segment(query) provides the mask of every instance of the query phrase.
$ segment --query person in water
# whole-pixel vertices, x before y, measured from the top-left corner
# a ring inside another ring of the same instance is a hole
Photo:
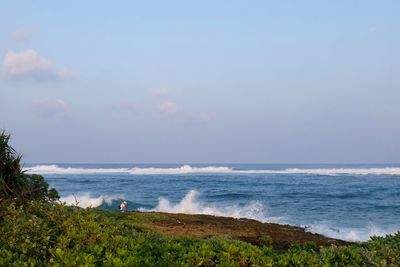
[[[123,201],[119,206],[119,210],[122,212],[128,211],[127,210],[128,205],[127,201]]]

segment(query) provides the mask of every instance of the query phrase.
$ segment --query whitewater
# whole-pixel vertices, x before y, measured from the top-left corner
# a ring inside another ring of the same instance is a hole
[[[249,218],[261,221],[295,225],[304,227],[309,231],[350,241],[359,241],[366,240],[375,235],[383,236],[398,231],[400,227],[400,166],[395,164],[387,165],[330,165],[268,164],[146,164],[139,165],[128,164],[25,164],[24,170],[29,173],[41,174],[48,180],[49,184],[60,192],[62,202],[83,207],[96,207],[104,209],[116,209],[121,200],[128,200],[129,210],[154,211],[195,214],[206,214],[239,218]]]
[[[86,168],[60,167],[56,165],[39,165],[24,169],[29,173],[46,174],[87,174],[122,173],[127,173],[137,175],[171,175],[176,174],[207,173],[214,174],[212,173],[236,174],[234,173],[251,174],[301,174],[332,175],[366,175],[370,174],[381,175],[393,175],[400,176],[400,168],[396,167],[372,168],[320,168],[310,169],[290,168],[282,170],[263,169],[249,170],[245,170],[235,169],[228,167],[221,166],[193,167],[189,165],[184,165],[180,167],[169,167],[165,168],[149,167],[139,168],[141,167],[125,168]]]

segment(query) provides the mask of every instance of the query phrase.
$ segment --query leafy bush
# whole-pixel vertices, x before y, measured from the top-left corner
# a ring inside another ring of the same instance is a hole
[[[204,239],[199,238],[183,237],[178,238],[163,236],[146,229],[143,223],[153,217],[146,214],[108,212],[88,208],[68,207],[61,204],[50,203],[37,200],[22,206],[18,206],[12,203],[3,207],[4,213],[4,218],[0,223],[0,266],[19,266],[23,265],[38,266],[48,265],[53,266],[400,266],[400,232],[395,235],[384,237],[374,237],[368,242],[339,247],[333,245],[329,247],[319,247],[311,243],[293,246],[286,252],[274,252],[269,244],[259,247],[244,242],[221,237]]]
[[[367,242],[339,247],[333,245],[329,247],[319,247],[312,243],[292,246],[287,252],[275,252],[272,248],[272,239],[268,236],[261,236],[262,248],[244,242],[221,237],[205,239],[185,237],[176,238],[163,236],[146,229],[146,222],[160,220],[162,214],[130,213],[120,213],[66,206],[55,202],[58,198],[58,193],[53,189],[49,190],[47,182],[40,175],[26,175],[20,166],[21,157],[8,145],[9,137],[3,131],[0,135],[0,201],[3,200],[0,210],[0,266],[222,266],[400,266],[400,233],[384,237],[375,237]]]

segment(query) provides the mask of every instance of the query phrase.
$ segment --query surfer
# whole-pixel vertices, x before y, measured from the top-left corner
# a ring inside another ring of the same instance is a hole
[[[122,212],[123,212],[127,211],[127,207],[128,205],[127,201],[123,201],[119,206],[119,210]]]

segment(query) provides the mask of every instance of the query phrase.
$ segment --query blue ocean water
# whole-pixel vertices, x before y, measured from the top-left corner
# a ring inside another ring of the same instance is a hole
[[[253,218],[261,221],[283,223],[306,227],[309,231],[323,234],[327,236],[353,241],[366,240],[372,235],[383,235],[396,232],[400,229],[400,165],[316,165],[272,164],[199,164],[188,165],[174,164],[48,164],[26,164],[25,167],[29,172],[41,174],[46,178],[50,185],[59,191],[63,201],[69,204],[77,204],[83,207],[91,206],[114,210],[122,200],[128,200],[129,210],[153,210],[169,212],[210,214],[224,216]]]

